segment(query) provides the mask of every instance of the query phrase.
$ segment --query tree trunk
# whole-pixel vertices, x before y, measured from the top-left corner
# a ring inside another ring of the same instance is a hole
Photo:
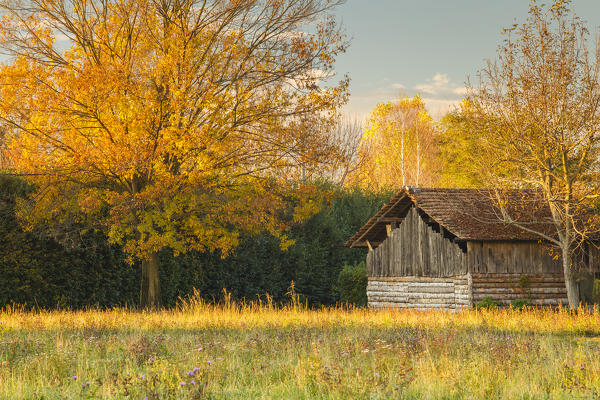
[[[146,309],[155,309],[160,307],[160,297],[159,274],[159,260],[158,251],[151,254],[149,259],[144,259],[142,262],[142,271],[140,295],[140,307]]]
[[[575,279],[573,272],[571,268],[571,258],[569,250],[562,249],[562,254],[563,270],[568,300],[570,308],[576,310],[579,305],[579,293],[578,286]]]
[[[402,181],[402,187],[405,187],[406,183],[405,174],[405,165],[404,154],[405,156],[404,147],[404,130],[402,131],[401,140],[401,161]]]

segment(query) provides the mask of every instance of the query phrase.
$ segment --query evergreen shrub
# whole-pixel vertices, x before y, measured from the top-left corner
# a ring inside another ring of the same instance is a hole
[[[365,262],[363,261],[355,265],[350,265],[346,264],[341,271],[338,278],[337,286],[339,293],[340,302],[345,303],[352,304],[356,306],[363,307],[367,305],[368,301],[366,292],[368,280],[366,272]]]

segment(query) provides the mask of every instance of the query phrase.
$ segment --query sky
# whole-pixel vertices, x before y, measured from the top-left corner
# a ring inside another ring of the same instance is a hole
[[[459,102],[465,91],[465,83],[469,77],[475,82],[477,71],[485,66],[486,60],[495,58],[497,49],[503,38],[502,29],[516,22],[525,22],[529,4],[528,0],[348,0],[334,12],[351,40],[348,51],[338,57],[335,67],[337,76],[347,74],[351,77],[350,99],[343,112],[348,116],[364,119],[378,102],[392,101],[402,95],[412,96],[418,93],[423,98],[430,113],[435,118],[439,118]],[[586,22],[592,34],[600,25],[600,0],[573,0],[570,8]]]

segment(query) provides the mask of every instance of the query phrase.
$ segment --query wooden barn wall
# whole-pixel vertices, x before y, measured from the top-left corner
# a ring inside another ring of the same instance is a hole
[[[468,308],[471,304],[471,296],[470,283],[468,275],[436,278],[430,277],[369,277],[367,291],[369,306],[377,308],[402,308],[425,309],[436,308],[454,310]]]
[[[367,260],[367,272],[369,277],[394,277],[413,276],[448,277],[467,274],[466,255],[457,244],[451,241],[448,237],[444,237],[443,232],[437,232],[423,220],[414,207],[409,210],[403,221],[398,228],[391,231],[390,236],[376,248],[368,253]]]
[[[472,279],[472,299],[475,304],[488,296],[501,305],[506,306],[516,299],[527,299],[534,305],[549,305],[568,304],[567,295],[563,275],[562,273],[526,274],[489,273],[481,274],[475,273],[471,275]]]
[[[499,274],[503,273],[514,274],[541,274],[546,273],[551,274],[558,273],[562,273],[562,266],[560,257],[554,259],[552,254],[545,248],[537,242],[467,242],[467,260],[469,271],[474,274],[484,273]]]
[[[600,272],[600,243],[597,242],[593,243],[587,243],[581,248],[576,253],[574,260],[576,267],[577,272],[580,273],[584,276],[588,274],[594,274],[598,275]]]

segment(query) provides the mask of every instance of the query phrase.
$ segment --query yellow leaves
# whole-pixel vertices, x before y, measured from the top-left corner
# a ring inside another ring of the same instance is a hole
[[[300,204],[294,207],[293,221],[297,223],[301,222],[319,211],[321,207],[321,204],[317,202],[312,199],[307,199],[309,200],[304,201]]]
[[[284,234],[279,237],[280,241],[280,249],[284,251],[286,251],[290,248],[289,247],[295,244],[295,239],[288,238],[288,236]]]
[[[89,189],[80,191],[77,196],[78,204],[79,208],[85,213],[91,214],[92,213],[98,212],[102,205],[103,204],[101,194],[98,190]]]
[[[17,172],[36,174],[42,195],[31,204],[32,221],[91,221],[132,254],[142,256],[167,246],[180,253],[189,248],[229,251],[235,247],[241,230],[266,230],[278,236],[290,221],[282,221],[282,215],[299,222],[318,211],[321,202],[312,194],[304,191],[292,217],[285,200],[291,190],[285,186],[294,159],[314,168],[335,155],[326,140],[327,130],[307,133],[294,129],[297,118],[308,118],[323,126],[330,124],[347,95],[347,77],[336,86],[291,90],[289,82],[318,70],[329,72],[332,66],[319,60],[332,61],[334,53],[344,48],[329,21],[320,31],[297,40],[284,36],[290,32],[285,18],[315,22],[318,3],[305,9],[295,0],[284,0],[270,5],[259,2],[233,2],[226,7],[216,1],[205,9],[197,9],[189,2],[170,3],[169,10],[157,10],[157,2],[122,0],[92,5],[78,2],[80,8],[48,23],[38,18],[43,12],[34,7],[47,7],[61,16],[63,1],[32,4],[32,26],[39,27],[40,38],[19,42],[33,57],[16,57],[0,70],[0,115],[12,123],[1,127],[9,130],[9,145]],[[61,26],[77,37],[58,56],[60,62],[45,62],[55,55],[44,52],[52,40],[52,26]],[[262,11],[261,6],[279,10],[268,24],[242,27]],[[15,22],[3,20],[0,30],[0,40],[15,40]],[[283,248],[291,244],[282,236]],[[173,18],[164,19],[163,11]]]
[[[433,120],[426,110],[420,110],[418,114],[418,122],[423,125],[432,124],[433,122]]]
[[[359,155],[365,162],[349,176],[348,182],[365,186],[373,189],[390,188],[397,188],[403,185],[432,185],[437,181],[436,162],[436,132],[433,120],[426,111],[423,101],[419,96],[412,98],[404,98],[397,101],[377,104],[369,116],[368,123],[359,146]]]

